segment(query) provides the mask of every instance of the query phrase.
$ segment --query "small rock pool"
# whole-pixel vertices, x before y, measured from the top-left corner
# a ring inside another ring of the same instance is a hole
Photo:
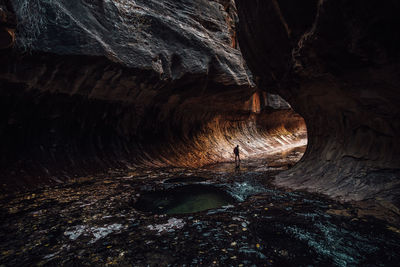
[[[233,197],[223,190],[211,185],[206,185],[196,184],[194,185],[186,185],[180,186],[170,189],[146,192],[142,193],[140,197],[134,205],[134,208],[141,211],[154,213],[157,214],[181,214],[194,213],[217,208],[231,204],[235,201]]]

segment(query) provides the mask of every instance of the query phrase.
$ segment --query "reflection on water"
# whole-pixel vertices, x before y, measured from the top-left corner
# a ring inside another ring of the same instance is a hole
[[[158,214],[179,214],[194,213],[227,205],[233,202],[233,199],[225,192],[213,186],[203,185],[188,185],[186,186],[181,186],[168,190],[144,192],[134,206],[137,209],[141,211],[150,212]]]
[[[351,204],[343,204],[319,195],[303,192],[292,192],[274,187],[271,182],[278,169],[287,167],[287,163],[269,159],[267,163],[242,161],[241,172],[235,172],[234,162],[197,169],[174,168],[168,169],[136,169],[129,172],[116,170],[98,177],[86,177],[74,180],[69,183],[15,195],[0,195],[0,265],[11,266],[45,265],[50,266],[104,266],[108,265],[127,266],[165,266],[169,265],[244,266],[396,266],[400,260],[400,232],[399,219],[395,209],[385,204],[377,209],[382,216],[373,217],[371,205]]]
[[[166,209],[166,214],[176,214],[195,213],[197,212],[220,207],[229,204],[229,202],[218,194],[206,193],[201,194],[197,194],[193,196],[189,196],[180,204],[167,210]]]

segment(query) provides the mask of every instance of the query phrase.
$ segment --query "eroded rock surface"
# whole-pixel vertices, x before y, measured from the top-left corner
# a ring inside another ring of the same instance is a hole
[[[1,62],[8,62],[0,66],[1,128],[0,164],[4,183],[13,183],[20,186],[49,180],[62,181],[74,174],[83,174],[110,167],[144,164],[155,166],[199,166],[231,158],[232,147],[241,144],[243,156],[257,156],[270,149],[278,153],[281,146],[304,145],[305,131],[303,119],[287,107],[285,102],[257,92],[236,41],[236,8],[233,1],[194,1],[190,0],[170,1],[76,1],[13,0],[12,5],[18,21],[15,48],[0,51]]]
[[[15,0],[14,4],[17,16],[21,22],[18,26],[18,44],[22,47],[38,51],[69,55],[73,54],[82,55],[103,56],[111,61],[119,63],[127,67],[153,71],[162,80],[177,80],[186,75],[200,75],[207,78],[211,82],[233,85],[250,85],[248,75],[243,64],[240,51],[232,47],[232,35],[230,31],[236,18],[228,10],[234,8],[234,4],[224,0],[225,6],[216,1],[193,1],[189,0],[171,1],[130,1],[126,0],[112,1],[37,1]]]
[[[298,188],[305,188],[349,199],[361,199],[379,197],[399,201],[400,145],[398,138],[400,131],[399,109],[400,93],[399,53],[400,35],[398,30],[400,5],[397,1],[325,1],[287,1],[281,0],[257,1],[236,0],[240,22],[239,42],[248,64],[256,77],[259,87],[268,91],[277,92],[287,100],[293,108],[305,118],[309,137],[309,144],[304,158],[294,169],[277,177],[277,183]]]

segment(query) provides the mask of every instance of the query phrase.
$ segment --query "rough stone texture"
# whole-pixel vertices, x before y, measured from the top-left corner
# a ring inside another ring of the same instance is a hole
[[[265,149],[279,150],[279,146],[297,144],[304,134],[303,119],[289,110],[280,111],[268,108],[260,100],[236,42],[236,11],[233,1],[199,1],[187,0],[141,1],[121,0],[116,1],[64,0],[60,1],[28,0],[13,0],[13,4],[18,21],[16,48],[0,51],[1,61],[9,63],[0,66],[0,140],[0,166],[3,183],[13,183],[19,186],[46,181],[51,177],[56,182],[76,174],[88,173],[110,167],[144,164],[155,166],[198,166],[231,158],[233,145],[240,142],[244,156],[258,155]],[[300,134],[295,134],[298,129],[303,130]],[[288,121],[278,121],[283,117]]]
[[[307,151],[300,164],[275,179],[278,184],[318,191],[348,199],[359,199],[382,197],[399,202],[400,190],[400,143],[398,137],[400,133],[400,85],[399,58],[400,32],[398,31],[400,6],[399,1],[323,0],[294,1],[284,0],[236,0],[240,20],[239,43],[249,66],[255,76],[260,88],[278,93],[286,99],[294,109],[304,117],[307,125],[309,140]]]
[[[114,1],[66,0],[62,1],[24,0],[14,0],[17,17],[22,21],[18,27],[18,44],[29,49],[66,55],[71,54],[104,56],[114,62],[120,63],[128,67],[151,70],[158,74],[161,80],[177,80],[188,74],[209,75],[209,80],[220,83],[238,85],[248,85],[250,81],[242,60],[240,51],[232,47],[232,38],[230,30],[235,19],[225,9],[234,8],[233,4],[228,1],[220,1],[225,3],[226,8],[218,2],[205,0],[199,1],[186,0],[174,1],[157,1],[141,0],[137,1],[123,0]]]

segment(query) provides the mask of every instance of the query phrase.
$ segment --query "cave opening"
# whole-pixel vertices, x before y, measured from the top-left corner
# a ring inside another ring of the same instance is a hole
[[[259,91],[253,88],[249,91],[241,89],[221,94],[204,95],[194,100],[190,99],[188,104],[181,105],[172,117],[166,117],[163,122],[158,121],[159,125],[156,132],[153,128],[145,134],[146,138],[141,139],[143,150],[148,155],[140,160],[145,165],[160,167],[170,166],[195,168],[223,163],[235,169],[233,148],[239,145],[242,168],[256,161],[265,166],[278,167],[282,169],[289,168],[299,161],[306,150],[307,142],[307,129],[303,118],[291,108],[289,104],[278,95]],[[155,127],[151,123],[142,128]],[[179,113],[179,119],[175,118]]]
[[[278,95],[264,92],[255,92],[249,99],[242,104],[244,110],[234,111],[230,112],[230,115],[225,114],[212,120],[213,121],[206,126],[210,129],[205,131],[209,135],[202,139],[209,139],[211,144],[203,147],[211,153],[221,154],[221,159],[217,160],[219,162],[232,162],[234,157],[232,151],[235,146],[239,145],[240,151],[240,155],[243,165],[249,162],[263,160],[271,166],[276,166],[280,163],[286,163],[288,169],[300,160],[306,149],[307,143],[307,129],[303,118],[293,110],[289,104]]]

